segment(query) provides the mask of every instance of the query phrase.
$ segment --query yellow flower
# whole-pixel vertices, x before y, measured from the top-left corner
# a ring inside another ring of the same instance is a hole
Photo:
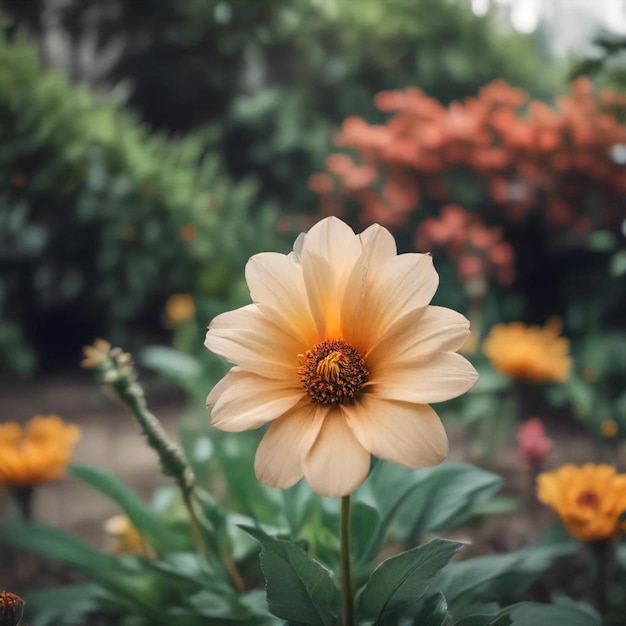
[[[600,428],[601,428],[601,433],[604,437],[609,438],[613,438],[617,435],[619,431],[619,427],[616,421],[611,419],[607,419],[602,421]]]
[[[571,360],[569,356],[569,341],[560,336],[561,324],[558,320],[552,319],[543,327],[528,327],[518,322],[507,325],[501,324],[494,326],[483,344],[483,352],[491,360],[494,367],[500,372],[517,378],[534,381],[546,381],[563,382],[568,376],[571,366]]]
[[[195,316],[195,306],[193,298],[188,294],[174,294],[167,299],[165,310],[165,320],[168,328],[172,328],[183,322],[190,320]]]
[[[146,542],[137,529],[125,515],[117,515],[108,519],[104,524],[104,531],[114,539],[112,550],[115,554],[120,555],[133,554],[131,555],[153,556],[154,552],[148,543]]]
[[[81,435],[78,427],[63,422],[57,415],[37,416],[31,419],[25,429],[13,422],[0,424],[0,486],[32,486],[62,477],[71,458],[73,447]]]
[[[580,467],[570,464],[564,465],[555,470],[540,474],[537,479],[538,496],[541,501],[554,509],[571,535],[583,541],[593,541],[607,539],[617,534],[623,527],[623,515],[626,510],[626,474],[617,474],[615,467],[605,464],[596,465],[589,463]]]
[[[216,317],[209,326],[205,346],[236,364],[211,392],[206,403],[213,406],[211,423],[219,429],[238,433],[270,423],[254,458],[258,480],[273,487],[288,488],[304,476],[317,493],[328,496],[342,496],[351,493],[367,476],[372,455],[412,468],[435,465],[446,457],[449,445],[443,425],[429,403],[444,401],[464,393],[478,377],[468,361],[456,353],[469,335],[469,321],[453,310],[429,305],[439,283],[430,254],[397,254],[393,236],[377,224],[357,236],[342,220],[325,218],[296,240],[292,254],[265,253],[252,256],[246,268],[246,279],[254,303]]]

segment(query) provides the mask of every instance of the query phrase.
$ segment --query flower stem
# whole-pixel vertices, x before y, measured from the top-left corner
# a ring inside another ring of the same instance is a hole
[[[607,540],[602,540],[591,543],[591,547],[596,559],[596,608],[602,617],[606,617],[607,609],[607,593],[608,571],[610,556],[610,542]]]
[[[13,488],[13,495],[18,506],[21,515],[24,520],[33,520],[33,504],[34,488],[31,486],[18,486]]]
[[[342,496],[341,507],[340,546],[341,556],[341,583],[343,602],[343,626],[354,626],[354,612],[351,573],[350,552],[350,495]]]

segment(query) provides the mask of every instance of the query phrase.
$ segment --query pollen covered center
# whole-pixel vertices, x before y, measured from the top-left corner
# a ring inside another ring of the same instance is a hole
[[[584,491],[577,497],[577,504],[584,508],[590,508],[595,510],[599,508],[600,502],[598,495],[592,491]]]
[[[300,381],[314,403],[327,405],[348,402],[355,398],[359,391],[369,378],[369,372],[358,350],[349,344],[341,340],[324,340],[314,346],[304,354],[298,355],[300,366],[298,370]]]

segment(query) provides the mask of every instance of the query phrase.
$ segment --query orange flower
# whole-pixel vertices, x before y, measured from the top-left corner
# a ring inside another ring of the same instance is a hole
[[[624,529],[623,514],[626,509],[626,474],[617,474],[615,467],[605,464],[596,465],[589,463],[580,467],[570,464],[564,465],[555,470],[540,474],[537,479],[538,497],[543,503],[552,507],[559,516],[570,534],[583,541],[594,541],[608,539],[614,536]]]
[[[571,366],[568,340],[559,336],[562,324],[554,318],[548,322],[545,327],[528,327],[518,321],[508,325],[500,324],[493,327],[483,346],[483,351],[498,371],[516,378],[534,381],[544,381],[563,382],[568,376]]]
[[[24,430],[18,423],[11,422],[0,424],[0,486],[30,486],[50,481],[62,477],[71,458],[73,447],[80,436],[78,426],[67,424],[56,415],[38,416],[31,419]]]
[[[188,294],[174,294],[168,298],[165,308],[165,323],[168,328],[173,328],[181,323],[192,319],[195,315],[195,306],[193,298]]]
[[[452,310],[428,305],[438,286],[438,277],[429,254],[397,254],[393,235],[377,224],[357,235],[344,223],[333,216],[318,223],[297,239],[292,254],[265,253],[253,256],[245,269],[253,304],[219,315],[210,324],[205,346],[236,364],[211,392],[206,403],[213,406],[211,423],[219,429],[236,433],[270,424],[256,453],[255,468],[259,480],[273,487],[288,488],[305,476],[314,490],[324,496],[348,495],[364,481],[369,470],[371,454],[412,468],[435,465],[445,458],[449,446],[443,425],[429,403],[447,400],[466,392],[478,375],[468,361],[456,353],[469,334],[469,321]]]

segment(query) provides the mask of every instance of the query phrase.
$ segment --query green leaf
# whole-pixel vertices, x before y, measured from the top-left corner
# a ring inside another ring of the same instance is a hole
[[[355,560],[362,563],[366,563],[374,559],[379,552],[384,541],[384,528],[381,523],[381,519],[377,510],[373,507],[363,502],[356,501],[351,504],[350,524],[351,550]]]
[[[31,626],[61,626],[77,624],[85,614],[101,609],[99,598],[101,591],[99,585],[90,583],[55,587],[50,589],[29,592],[24,595],[25,605],[25,616]]]
[[[177,384],[182,388],[186,390],[194,390],[194,383],[202,375],[202,368],[198,359],[190,355],[170,347],[160,346],[152,346],[144,348],[141,352],[140,359],[141,364],[147,367],[155,370],[165,378]]]
[[[113,556],[102,552],[89,544],[71,535],[40,522],[32,521],[10,523],[2,527],[2,537],[4,542],[47,558],[64,562],[73,566],[96,579],[103,580],[114,578],[119,568],[117,559]]]
[[[156,514],[150,510],[140,497],[121,480],[109,471],[99,468],[86,465],[79,465],[73,464],[68,468],[71,474],[106,496],[120,507],[147,542],[160,554],[168,551],[168,532]]]
[[[396,618],[402,615],[424,595],[436,574],[446,565],[463,544],[442,539],[437,539],[425,545],[387,559],[374,570],[360,596],[358,607],[358,612],[363,619],[373,621],[377,624],[395,623]]]
[[[438,576],[437,588],[444,593],[453,613],[465,613],[471,610],[479,610],[492,601],[509,602],[517,598],[532,583],[535,578],[549,567],[554,558],[572,553],[579,549],[580,544],[567,535],[559,525],[546,530],[536,543],[511,553],[477,557],[453,563]]]
[[[384,528],[388,526],[395,516],[396,520],[392,527],[400,540],[418,539],[421,534],[456,527],[475,517],[474,510],[483,506],[502,485],[503,479],[497,475],[467,464],[457,463],[447,463],[431,468],[414,471],[387,463],[381,463],[371,476],[372,489],[382,515]],[[408,485],[404,490],[398,490],[397,485]]]
[[[338,591],[328,570],[308,557],[302,548],[293,543],[269,536],[259,528],[240,526],[259,542],[262,548],[260,556],[262,569],[266,580],[268,607],[273,614],[283,619],[310,626],[339,626],[340,602]]]
[[[505,616],[499,618],[495,615],[489,615],[486,614],[482,615],[478,615],[468,616],[454,623],[454,626],[511,626],[512,622],[510,617],[505,615]]]
[[[574,604],[563,605],[530,603],[522,603],[503,609],[496,617],[508,616],[511,620],[511,626],[535,626],[539,624],[548,624],[552,626],[601,626],[602,622],[600,615],[587,605],[578,606]]]
[[[436,593],[436,594],[427,598],[420,610],[416,615],[414,621],[420,625],[418,626],[443,626],[448,615],[446,598],[440,593]]]

